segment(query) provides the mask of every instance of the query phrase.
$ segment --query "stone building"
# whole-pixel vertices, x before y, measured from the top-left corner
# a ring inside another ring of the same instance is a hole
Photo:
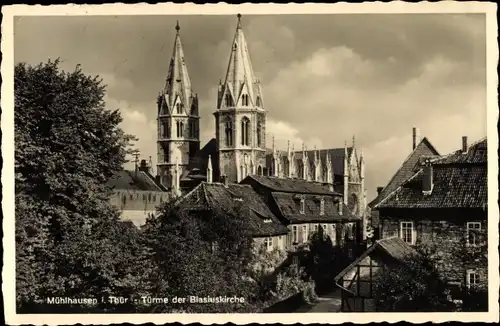
[[[145,223],[147,217],[156,213],[157,208],[161,203],[169,200],[171,195],[153,176],[150,172],[150,166],[143,159],[139,166],[133,171],[124,170],[117,174],[108,182],[108,186],[113,189],[113,193],[110,199],[111,203],[119,209],[122,221],[131,221],[135,226],[140,227]]]
[[[418,244],[431,249],[437,268],[450,283],[461,286],[481,285],[487,282],[487,141],[483,139],[468,147],[467,137],[463,137],[461,149],[450,154],[436,157],[423,157],[416,162],[411,176],[384,197],[380,197],[374,208],[378,213],[382,238],[398,237],[412,246]]]
[[[187,193],[204,181],[238,183],[250,175],[271,176],[278,178],[330,184],[341,194],[344,202],[355,215],[364,216],[366,207],[365,182],[365,164],[362,154],[358,154],[354,143],[350,146],[329,149],[307,150],[303,146],[302,150],[295,150],[290,145],[283,152],[275,148],[270,149],[266,148],[266,135],[273,131],[266,131],[266,111],[262,88],[252,66],[250,54],[241,23],[239,14],[238,21],[231,47],[227,71],[224,81],[219,82],[217,102],[215,106],[215,137],[200,149],[199,144],[199,126],[198,99],[192,90],[180,40],[178,24],[174,49],[166,85],[158,100],[158,165],[157,169],[162,185],[177,195]]]
[[[385,187],[377,187],[377,197],[371,201],[368,205],[371,209],[371,225],[376,231],[376,238],[380,238],[380,233],[378,217],[379,212],[374,208],[380,201],[388,196],[412,176],[419,168],[419,162],[425,157],[438,157],[439,153],[427,138],[427,137],[420,138],[420,132],[418,128],[413,128],[412,146],[412,150],[410,153],[389,181]]]

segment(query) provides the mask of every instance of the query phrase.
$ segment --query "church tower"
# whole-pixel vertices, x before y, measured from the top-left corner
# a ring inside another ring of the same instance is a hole
[[[260,83],[254,73],[247,44],[241,24],[241,16],[239,13],[235,35],[232,44],[228,67],[224,83],[219,82],[217,108],[214,114],[216,122],[216,134],[217,148],[219,155],[219,163],[220,175],[225,177],[230,182],[238,182],[250,174],[258,174],[263,175],[266,167],[265,151],[266,145],[265,134],[266,116]]]
[[[180,27],[177,21],[173,53],[171,58],[165,88],[159,95],[157,101],[157,173],[162,184],[168,188],[178,191],[180,177],[192,158],[199,149],[200,145],[199,138],[199,122],[198,97],[192,90],[180,37]]]

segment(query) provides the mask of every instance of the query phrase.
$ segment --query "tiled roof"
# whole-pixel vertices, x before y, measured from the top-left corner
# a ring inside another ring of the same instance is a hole
[[[273,191],[294,193],[309,194],[320,194],[334,196],[341,196],[341,194],[336,192],[330,191],[329,186],[324,184],[305,180],[301,179],[281,178],[268,176],[250,175],[241,181],[244,183],[249,179],[254,180],[263,186],[272,190]]]
[[[238,204],[242,205],[242,212],[247,212],[250,222],[253,237],[277,235],[288,233],[288,230],[269,209],[259,194],[256,193],[249,185],[229,184],[226,186],[220,183],[209,183],[203,182],[185,196],[179,203],[182,207],[194,209],[224,208],[226,210],[233,211]]]
[[[414,255],[418,255],[417,251],[398,237],[389,238],[378,240],[372,245],[360,256],[352,263],[341,272],[333,279],[337,282],[344,276],[348,273],[369,255],[372,253],[376,252],[393,260],[395,260],[401,263],[404,263]]]
[[[433,165],[458,164],[478,164],[487,163],[487,139],[485,138],[473,144],[468,148],[467,152],[463,152],[461,149],[450,154],[439,157],[431,161]]]
[[[424,194],[422,191],[423,170],[417,172],[414,176],[395,191],[379,203],[375,208],[473,208],[471,207],[482,208],[487,206],[487,164],[481,166],[438,166],[440,165],[433,166],[433,188],[430,194]]]
[[[304,214],[301,214],[300,209],[300,199],[296,194],[279,192],[273,192],[272,196],[282,216],[287,219],[291,223],[298,222],[302,222],[353,221],[358,221],[359,218],[351,214],[346,206],[342,202],[343,208],[343,214],[340,216],[337,205],[338,198],[334,198],[329,196],[308,195],[304,196]],[[322,197],[324,201],[324,215],[320,215],[320,201]]]
[[[383,208],[485,208],[487,204],[487,141],[484,139],[469,147],[468,152],[456,151],[447,155],[431,160],[433,179],[433,186],[431,194],[424,194],[422,191],[422,182],[424,175],[423,169],[416,173],[392,193],[380,202],[376,207]]]
[[[421,157],[434,157],[440,155],[425,136],[421,141],[411,153],[405,160],[397,171],[392,178],[377,197],[371,202],[369,204],[370,207],[375,207],[381,200],[385,198],[400,186],[404,182],[410,178],[415,172],[415,168],[420,162]]]
[[[107,184],[111,188],[119,190],[133,190],[156,191],[167,191],[164,187],[159,184],[155,182],[154,177],[147,173],[143,171],[139,171],[135,172],[132,171],[122,170],[110,179]]]

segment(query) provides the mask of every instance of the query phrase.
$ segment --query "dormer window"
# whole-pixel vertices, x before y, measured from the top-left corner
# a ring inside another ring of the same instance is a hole
[[[322,197],[320,200],[320,214],[321,216],[325,214],[324,209],[324,200]]]
[[[303,196],[300,200],[300,214],[305,214],[305,199]]]

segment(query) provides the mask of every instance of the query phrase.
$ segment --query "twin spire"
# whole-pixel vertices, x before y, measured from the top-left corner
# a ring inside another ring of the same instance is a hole
[[[237,107],[242,106],[259,107],[263,108],[262,99],[262,93],[259,82],[255,75],[250,58],[250,54],[245,36],[243,32],[241,21],[241,14],[238,14],[238,20],[234,38],[232,43],[228,66],[224,82],[221,86],[219,96],[219,102],[218,109],[225,107]],[[227,100],[229,97],[230,101]]]
[[[173,52],[170,60],[169,69],[164,92],[166,102],[172,112],[177,104],[182,104],[182,110],[190,115],[194,97],[192,91],[190,78],[188,72],[180,36],[180,28],[178,20],[175,27],[176,33]]]

